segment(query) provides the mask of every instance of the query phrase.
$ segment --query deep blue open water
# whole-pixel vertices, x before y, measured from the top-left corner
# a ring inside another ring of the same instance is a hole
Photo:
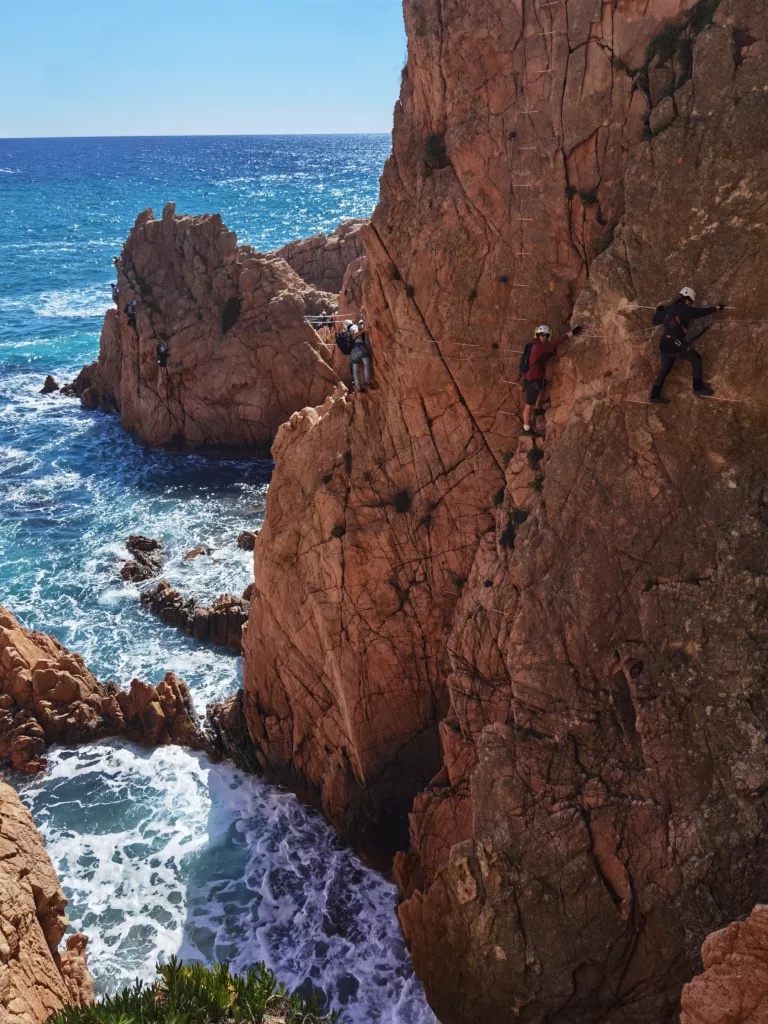
[[[46,373],[65,381],[96,356],[103,313],[109,308],[113,262],[138,212],[174,200],[181,213],[219,212],[241,240],[267,251],[301,236],[332,229],[345,217],[369,215],[377,199],[379,176],[390,147],[389,136],[0,140],[0,598],[26,626],[51,633],[84,656],[97,676],[126,684],[135,676],[155,682],[171,669],[190,682],[198,708],[237,689],[240,659],[169,630],[140,610],[137,589],[119,577],[126,536],[139,531],[164,540],[170,557],[163,574],[186,593],[206,601],[225,591],[239,593],[252,579],[251,556],[236,548],[237,534],[260,525],[271,466],[265,459],[208,457],[149,450],[124,432],[115,417],[82,411],[76,401],[38,394]],[[136,977],[151,978],[156,960],[174,953],[190,959],[228,959],[239,970],[263,958],[287,984],[321,989],[351,1024],[427,1024],[431,1019],[396,925],[394,888],[351,856],[328,827],[289,795],[176,747],[149,752],[117,742],[52,753],[48,773],[34,780],[12,779],[37,820],[68,896],[72,926],[90,933],[90,963],[99,992],[111,991]],[[183,554],[200,543],[213,547],[213,555],[184,563]]]

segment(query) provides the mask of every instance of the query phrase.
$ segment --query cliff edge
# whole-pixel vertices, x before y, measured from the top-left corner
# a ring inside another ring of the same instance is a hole
[[[575,0],[541,6],[406,0],[409,55],[378,209],[364,233],[368,267],[362,283],[380,390],[352,401],[340,390],[291,418],[278,432],[266,520],[256,547],[256,586],[245,636],[243,713],[259,767],[313,802],[359,847],[384,860],[396,850],[402,926],[431,1003],[444,1024],[533,1021],[656,1024],[676,1018],[682,985],[695,971],[703,938],[753,907],[768,885],[765,830],[766,522],[768,403],[760,374],[768,356],[763,279],[768,268],[765,197],[768,180],[768,4],[763,0],[631,0],[619,6]],[[715,397],[694,398],[686,366],[670,377],[668,409],[646,404],[659,359],[652,311],[685,284],[731,307],[699,341]],[[520,438],[521,397],[514,385],[519,353],[539,322],[563,331],[574,318],[588,327],[556,360],[541,437]]]
[[[84,1006],[93,1001],[93,984],[87,967],[86,936],[79,934],[68,936],[65,952],[59,952],[59,945],[69,922],[65,913],[67,902],[31,815],[10,786],[0,783],[0,1023],[5,1024],[43,1024],[51,1014],[66,1005]]]

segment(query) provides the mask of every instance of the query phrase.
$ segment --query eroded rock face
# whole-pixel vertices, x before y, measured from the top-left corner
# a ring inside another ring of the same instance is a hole
[[[397,858],[403,928],[432,1005],[442,1021],[660,1022],[673,1019],[705,936],[752,906],[766,889],[764,639],[768,401],[757,368],[766,358],[764,279],[768,256],[762,201],[767,185],[768,6],[764,0],[693,4],[670,0],[599,7],[573,0],[535,10],[486,0],[469,4],[406,2],[409,56],[380,203],[365,236],[364,298],[381,390],[351,402],[342,390],[281,427],[274,448],[277,464],[256,549],[256,585],[244,641],[245,715],[261,768],[314,802],[360,847],[385,856],[401,839],[410,810],[410,853]],[[661,412],[645,404],[657,367],[653,307],[690,283],[706,302],[726,301],[737,309],[700,341],[716,400],[694,400],[685,366],[666,385],[675,403]],[[520,394],[512,384],[520,350],[539,321],[566,328],[573,314],[589,328],[556,362],[544,440],[519,439]]]
[[[222,594],[209,606],[198,605],[193,598],[186,599],[166,580],[160,580],[156,586],[141,594],[141,602],[164,622],[200,640],[208,640],[219,646],[225,646],[240,651],[242,627],[248,616],[249,606],[248,601],[230,594]]]
[[[53,743],[75,744],[117,735],[148,745],[175,743],[204,750],[206,742],[199,726],[187,684],[169,672],[157,687],[135,679],[127,692],[119,689],[114,683],[101,684],[88,669],[79,654],[70,652],[50,636],[22,628],[12,614],[0,606],[0,760],[25,773],[32,774],[46,768],[45,750]]]
[[[65,910],[67,902],[31,815],[10,786],[0,783],[0,1020],[5,1024],[44,1024],[50,1015],[66,1005],[84,1006],[93,1001],[93,984],[87,967],[86,936],[80,934],[68,936],[65,951],[59,951],[60,942],[69,923]]]
[[[768,1019],[768,906],[758,905],[745,921],[733,923],[726,928],[709,936],[702,947],[702,958],[704,971],[683,989],[681,1024],[761,1024]]]
[[[176,216],[174,204],[167,204],[159,221],[149,209],[139,216],[117,261],[119,308],[106,312],[98,362],[84,369],[64,393],[78,395],[86,408],[118,409],[123,425],[149,444],[171,443],[248,445],[270,443],[277,429],[296,409],[319,403],[334,389],[336,378],[328,362],[330,351],[304,319],[305,315],[335,308],[336,298],[308,285],[279,256],[259,254],[249,246],[238,246],[235,233],[228,231],[218,216]],[[158,366],[158,344],[167,348],[167,369]],[[136,302],[134,327],[124,309],[132,302]]]
[[[361,219],[351,219],[343,222],[328,236],[321,234],[289,243],[273,254],[285,260],[305,282],[324,292],[337,294],[341,291],[347,269],[350,264],[363,256],[362,228],[368,221]]]

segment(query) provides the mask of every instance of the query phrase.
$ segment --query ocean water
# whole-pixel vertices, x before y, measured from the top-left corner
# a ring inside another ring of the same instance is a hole
[[[102,316],[109,307],[113,260],[138,212],[174,200],[180,213],[219,212],[241,240],[267,251],[303,235],[330,230],[344,217],[370,215],[390,142],[387,136],[279,137],[0,141],[0,598],[26,626],[51,633],[82,654],[99,677],[127,684],[134,675],[156,683],[170,669],[189,681],[198,710],[238,688],[241,659],[166,628],[140,608],[137,588],[119,579],[127,535],[137,531],[163,540],[169,557],[162,574],[186,594],[208,601],[224,591],[238,593],[252,580],[252,556],[236,547],[238,532],[260,526],[271,467],[257,454],[226,458],[148,450],[123,431],[116,417],[83,411],[75,400],[38,394],[46,373],[65,381],[96,356]],[[70,901],[71,925],[91,935],[90,960],[99,993],[112,991],[137,977],[151,979],[157,959],[175,954],[207,962],[226,958],[239,970],[263,958],[287,984],[315,989],[344,1011],[348,1024],[429,1024],[432,1020],[395,921],[395,888],[357,861],[319,817],[273,786],[175,747],[148,752],[122,742],[53,750],[47,774],[32,780],[11,778],[35,816]],[[200,543],[213,548],[213,554],[184,562],[183,554]]]

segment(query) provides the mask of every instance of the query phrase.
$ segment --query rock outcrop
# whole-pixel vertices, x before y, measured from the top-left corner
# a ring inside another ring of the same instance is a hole
[[[362,228],[368,221],[361,219],[351,219],[343,222],[328,236],[321,234],[292,242],[276,251],[273,255],[284,259],[304,282],[324,292],[336,295],[341,292],[347,269],[351,263],[363,257]]]
[[[10,786],[0,783],[0,1021],[4,1024],[44,1024],[50,1015],[66,1005],[84,1006],[93,1001],[93,985],[88,969],[85,949],[88,938],[80,933],[67,938],[65,951],[59,951],[59,946],[69,922],[65,912],[67,902],[31,815]]]
[[[171,202],[157,221],[150,209],[139,215],[117,262],[119,306],[106,312],[98,361],[84,369],[64,393],[78,395],[86,408],[118,409],[123,425],[147,443],[255,445],[271,442],[279,425],[298,409],[320,403],[333,389],[337,379],[329,363],[330,350],[303,317],[336,307],[336,298],[309,285],[280,257],[237,245],[236,235],[226,229],[219,216],[178,216]],[[158,345],[167,348],[167,368],[158,366]],[[135,327],[124,310],[135,301]]]
[[[249,601],[230,594],[223,594],[216,598],[211,606],[201,606],[192,598],[185,599],[167,580],[160,580],[156,586],[141,594],[141,603],[166,624],[174,627],[199,640],[207,640],[217,645],[240,651],[242,628],[248,617]]]
[[[165,557],[162,543],[156,540],[139,535],[130,535],[125,545],[134,559],[125,562],[120,571],[122,579],[133,582],[142,582],[157,576],[165,563]]]
[[[745,921],[733,923],[726,928],[709,936],[701,950],[704,972],[683,988],[681,1024],[764,1024],[768,1019],[768,906],[758,905]]]
[[[339,389],[319,408],[294,414],[278,433],[265,522],[256,545],[256,583],[244,641],[244,712],[259,767],[316,804],[356,844],[379,858],[411,843],[395,865],[404,900],[399,913],[417,971],[443,1024],[481,1020],[657,1024],[674,1018],[704,937],[755,904],[768,884],[766,837],[766,521],[768,403],[759,371],[768,356],[763,278],[768,266],[764,197],[768,183],[768,4],[763,0],[631,0],[617,7],[570,0],[537,8],[485,0],[464,4],[407,0],[409,55],[379,207],[364,234],[368,267],[362,285],[381,391],[352,401]],[[701,341],[716,399],[693,399],[686,367],[673,373],[668,410],[645,404],[656,366],[652,308],[685,283],[736,308]],[[519,439],[521,393],[512,385],[520,351],[538,322],[567,327],[574,309],[589,328],[556,362],[544,440]]]
[[[0,606],[0,760],[29,775],[46,767],[45,750],[51,744],[75,744],[117,735],[150,746],[173,743],[205,750],[206,740],[199,727],[187,684],[169,672],[157,687],[134,678],[128,691],[121,690],[113,683],[100,683],[87,668],[79,654],[71,653],[52,637],[22,628],[12,614]]]

